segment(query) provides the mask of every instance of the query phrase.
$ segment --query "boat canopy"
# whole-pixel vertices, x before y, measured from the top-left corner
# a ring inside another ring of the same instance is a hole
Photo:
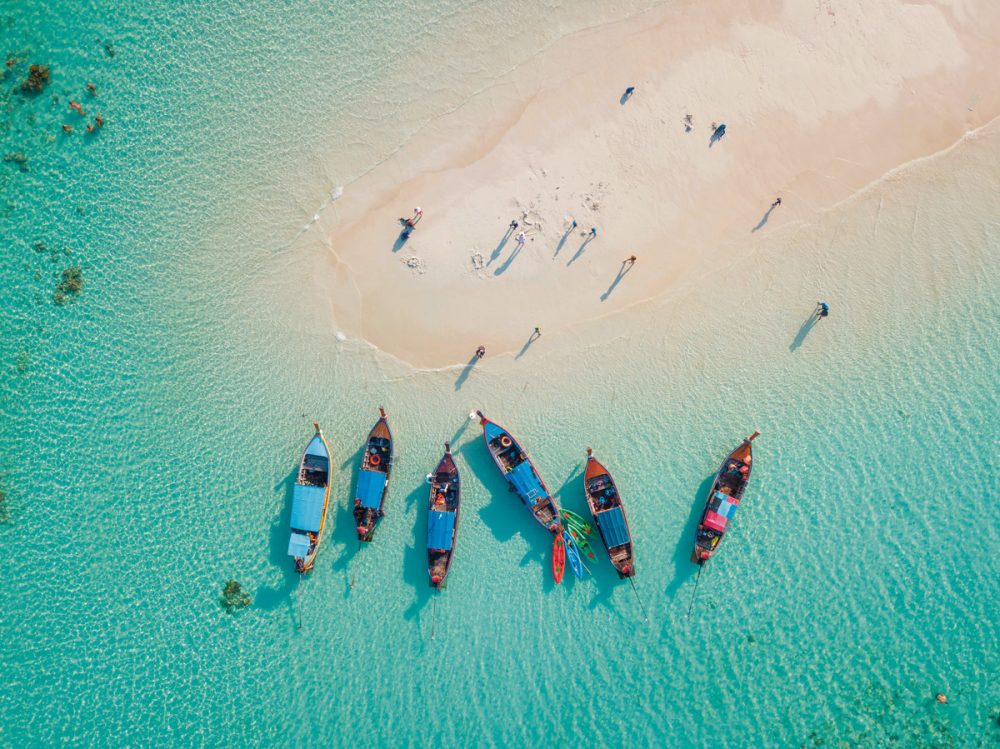
[[[289,543],[288,552],[290,556],[303,558],[307,556],[310,548],[310,540],[308,536],[297,532],[292,532]]]
[[[705,515],[704,521],[704,525],[721,533],[725,531],[728,523],[734,516],[739,503],[737,499],[722,492],[716,491],[710,501],[708,510]]]
[[[455,512],[429,511],[428,523],[427,548],[446,551],[452,549],[453,534],[455,526]]]
[[[303,531],[319,532],[321,524],[326,496],[326,487],[306,485],[295,483],[293,490],[293,498],[291,520],[291,527]]]
[[[316,456],[328,458],[328,452],[320,435],[316,434],[309,443],[306,449],[305,454],[308,456]]]
[[[505,475],[521,497],[532,504],[538,499],[544,497],[545,493],[540,480],[529,461],[523,461]]]
[[[360,499],[362,506],[374,509],[378,509],[381,504],[383,491],[387,480],[387,474],[377,471],[363,470],[359,473],[357,485],[357,499]]]
[[[630,539],[624,516],[620,507],[616,506],[608,510],[598,513],[596,517],[604,541],[609,549],[618,546],[628,543]]]

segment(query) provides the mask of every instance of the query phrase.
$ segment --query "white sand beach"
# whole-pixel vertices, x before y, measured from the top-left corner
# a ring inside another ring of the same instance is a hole
[[[465,361],[481,343],[491,356],[520,350],[537,325],[544,333],[534,349],[550,344],[569,328],[665,293],[686,279],[711,289],[711,269],[747,258],[760,237],[788,225],[801,226],[895,167],[947,147],[1000,114],[1000,72],[995,64],[1000,37],[1000,4],[989,0],[914,3],[901,0],[819,0],[815,2],[749,1],[676,4],[565,38],[456,110],[430,124],[388,160],[350,186],[317,228],[328,250],[314,268],[313,279],[329,298],[333,327],[418,367],[437,367]],[[399,242],[400,220],[419,206],[425,215],[407,242]],[[725,137],[711,142],[715,123],[726,123]],[[527,240],[520,252],[515,237],[523,229]],[[627,85],[637,88],[630,100],[621,100]],[[632,254],[638,259],[631,269],[622,262]]]

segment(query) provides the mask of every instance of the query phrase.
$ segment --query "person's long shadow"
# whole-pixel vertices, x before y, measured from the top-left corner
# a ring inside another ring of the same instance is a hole
[[[533,332],[529,337],[520,350],[515,356],[515,359],[519,359],[527,352],[530,347],[541,335],[537,335]]]
[[[492,252],[486,264],[488,266],[498,259],[506,244],[513,233],[514,229],[509,227],[496,247]]]
[[[408,620],[418,618],[421,611],[432,598],[433,589],[430,585],[427,569],[426,542],[426,503],[428,491],[426,483],[422,482],[407,495],[405,502],[407,507],[418,505],[417,520],[413,525],[412,543],[406,547],[403,559],[403,580],[414,588],[414,600],[404,613],[404,618]]]
[[[463,385],[468,378],[479,359],[479,357],[474,353],[472,357],[469,361],[463,368],[455,383],[455,389],[456,391],[460,390]]]
[[[767,210],[758,223],[751,231],[751,233],[754,233],[761,229],[768,221],[771,214],[776,206],[771,205],[769,209]]]
[[[674,552],[673,559],[675,574],[666,588],[665,595],[670,598],[675,597],[680,588],[697,573],[698,567],[691,559],[697,532],[697,527],[704,511],[708,493],[716,476],[715,471],[702,481],[697,489],[689,516],[683,527]]]
[[[292,498],[293,488],[298,471],[297,466],[280,482],[274,488],[275,492],[280,492],[282,499],[281,507],[270,527],[268,549],[268,561],[282,572],[281,583],[273,588],[258,589],[254,601],[256,607],[270,611],[283,604],[287,604],[290,617],[295,621],[292,594],[299,582],[292,559],[287,553],[290,531]]]
[[[725,125],[723,124],[716,127],[712,134],[708,147],[711,148],[714,144],[722,139],[726,132]]]
[[[392,252],[396,253],[404,247],[408,240],[410,235],[406,232],[405,219],[398,219],[403,226],[403,228],[397,236],[392,248]]]
[[[631,96],[632,95],[627,92],[625,92],[621,95],[620,100],[620,105],[624,105],[629,100]]]
[[[523,246],[519,244],[515,250],[508,257],[505,262],[494,271],[494,275],[498,276],[505,272],[522,250]]]
[[[606,291],[602,294],[600,298],[602,302],[607,300],[616,287],[624,277],[634,266],[633,264],[624,261],[615,278]]]
[[[563,234],[554,251],[553,258],[557,257],[568,238],[575,227],[571,225]]]
[[[590,234],[582,243],[575,254],[573,256],[567,263],[567,267],[573,264],[584,252],[589,243],[593,240],[594,236]]]
[[[813,311],[806,320],[802,324],[794,339],[789,346],[789,352],[795,352],[804,342],[809,333],[818,321],[818,317]]]

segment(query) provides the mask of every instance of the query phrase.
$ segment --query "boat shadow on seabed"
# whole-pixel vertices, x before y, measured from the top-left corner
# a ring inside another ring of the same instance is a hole
[[[353,513],[353,498],[362,457],[365,447],[362,442],[354,452],[340,464],[341,471],[349,465],[351,469],[348,487],[344,487],[339,483],[334,483],[330,501],[332,505],[326,523],[333,526],[327,532],[327,542],[332,548],[341,550],[331,567],[335,571],[344,571],[344,598],[348,597],[351,591],[351,564],[357,564],[358,553],[361,547],[357,537],[355,521]],[[346,494],[346,502],[341,499]]]
[[[479,517],[500,544],[504,544],[519,534],[523,535],[530,546],[518,565],[522,567],[528,566],[533,561],[538,560],[543,581],[543,590],[547,593],[555,587],[551,574],[549,555],[552,545],[552,536],[535,521],[514,491],[509,491],[509,485],[500,475],[481,438],[467,441],[459,451],[471,471],[482,484],[491,499],[478,510]]]
[[[675,574],[665,590],[665,595],[669,598],[674,598],[682,586],[697,574],[698,566],[691,559],[697,533],[697,528],[704,510],[707,496],[716,476],[714,471],[702,481],[697,490],[688,519],[684,525],[673,555]]]
[[[298,582],[298,576],[294,570],[292,559],[287,554],[289,539],[293,487],[298,474],[298,467],[291,470],[285,478],[274,487],[274,491],[281,494],[280,510],[272,522],[269,533],[268,552],[268,561],[280,570],[282,578],[278,586],[271,588],[259,588],[255,596],[255,607],[268,611],[273,610],[286,603],[290,616],[294,617],[292,594]]]
[[[427,568],[426,538],[427,518],[427,504],[429,493],[428,484],[424,480],[406,497],[405,504],[407,510],[414,505],[417,509],[417,519],[412,525],[412,543],[406,547],[403,557],[403,581],[414,588],[415,598],[404,613],[404,619],[411,620],[418,618],[424,608],[431,600],[434,590],[430,584]]]

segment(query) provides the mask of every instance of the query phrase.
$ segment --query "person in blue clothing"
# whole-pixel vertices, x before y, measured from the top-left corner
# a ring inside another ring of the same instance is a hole
[[[635,88],[634,86],[630,86],[626,88],[625,93],[625,98],[627,99],[631,97],[631,96],[634,92]]]
[[[816,314],[817,318],[819,319],[827,317],[829,314],[829,305],[825,302],[822,301],[817,303]]]

